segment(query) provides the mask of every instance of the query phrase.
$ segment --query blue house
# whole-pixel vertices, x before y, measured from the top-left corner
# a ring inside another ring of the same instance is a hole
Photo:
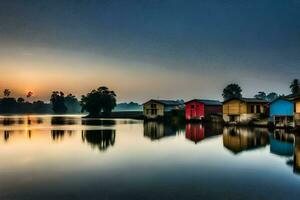
[[[270,121],[277,127],[282,127],[293,126],[294,118],[294,103],[288,99],[283,97],[280,97],[270,103]]]

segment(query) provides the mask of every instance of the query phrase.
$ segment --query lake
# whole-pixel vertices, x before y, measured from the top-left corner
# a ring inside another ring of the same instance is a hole
[[[219,125],[186,124],[182,125],[166,124],[151,122],[146,123],[138,120],[117,120],[83,119],[79,116],[14,116],[0,117],[0,199],[130,199],[300,199],[300,137],[278,130],[271,132],[263,128],[253,128],[223,127]]]

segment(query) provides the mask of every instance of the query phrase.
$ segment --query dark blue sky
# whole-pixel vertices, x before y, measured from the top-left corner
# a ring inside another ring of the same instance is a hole
[[[121,100],[132,100],[143,101],[150,97],[173,98],[182,98],[187,99],[197,97],[221,98],[222,87],[231,82],[238,82],[243,88],[245,96],[251,96],[261,90],[288,93],[288,86],[293,78],[300,78],[300,0],[187,0],[135,0],[97,0],[66,1],[24,0],[0,0],[0,56],[4,61],[0,62],[0,69],[4,76],[0,87],[11,87],[20,93],[21,90],[17,83],[12,84],[9,78],[14,76],[10,73],[20,72],[20,84],[45,75],[46,77],[27,86],[32,87],[36,84],[44,85],[46,89],[36,88],[42,97],[46,96],[45,92],[54,88],[48,86],[43,80],[52,81],[56,77],[53,69],[53,76],[48,76],[48,70],[57,68],[65,77],[56,87],[60,85],[65,89],[78,95],[100,84],[105,84],[119,92]],[[75,84],[81,74],[88,83],[82,84],[80,88]]]

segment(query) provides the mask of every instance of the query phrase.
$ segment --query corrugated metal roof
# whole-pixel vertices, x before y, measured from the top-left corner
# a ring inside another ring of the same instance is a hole
[[[228,101],[236,99],[242,101],[250,103],[268,103],[268,101],[262,99],[252,98],[231,98],[229,99],[224,101],[223,103],[228,102]]]
[[[179,101],[171,100],[162,100],[152,99],[150,100],[145,103],[143,104],[145,104],[151,101],[157,102],[162,104],[166,106],[178,106],[183,105],[183,103]]]
[[[216,100],[201,99],[195,99],[185,102],[186,105],[188,103],[194,101],[205,104],[206,105],[222,105],[222,103],[220,101]]]

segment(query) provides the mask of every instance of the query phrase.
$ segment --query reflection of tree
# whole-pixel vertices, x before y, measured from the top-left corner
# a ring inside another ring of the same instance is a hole
[[[300,136],[296,136],[295,141],[294,159],[294,172],[299,174],[300,172]]]
[[[144,136],[148,137],[152,140],[160,139],[164,137],[171,136],[175,136],[178,131],[181,127],[179,125],[167,123],[163,123],[151,121],[144,123]]]
[[[10,131],[4,131],[4,141],[7,142],[9,138],[10,134]]]
[[[5,118],[0,119],[0,124],[5,125],[3,126],[8,126],[12,125],[16,123],[16,120],[12,118],[7,117],[3,117]]]
[[[93,148],[97,147],[100,151],[104,151],[111,146],[113,146],[115,142],[115,136],[116,138],[115,130],[84,130],[86,131],[82,131],[82,139],[85,143],[85,141],[90,144]]]
[[[197,143],[202,140],[213,136],[221,135],[222,133],[223,128],[221,125],[217,124],[208,124],[204,125],[200,123],[188,123],[190,124],[186,124],[185,135],[186,138]]]
[[[225,127],[223,133],[223,143],[224,147],[225,147],[234,153],[239,153],[245,150],[248,150],[265,146],[269,143],[269,139],[268,130],[263,128],[256,128],[236,127]]]
[[[107,119],[109,120],[93,119],[83,119],[82,121],[82,125],[89,125],[94,126],[92,125],[99,126],[113,126],[117,123],[116,122],[115,120],[111,120]]]
[[[51,124],[54,125],[72,125],[76,124],[76,122],[74,118],[68,117],[59,117],[55,116],[57,117],[52,117],[51,120]]]
[[[62,140],[64,136],[65,132],[64,130],[52,130],[51,132],[52,138],[54,141],[57,140]]]

